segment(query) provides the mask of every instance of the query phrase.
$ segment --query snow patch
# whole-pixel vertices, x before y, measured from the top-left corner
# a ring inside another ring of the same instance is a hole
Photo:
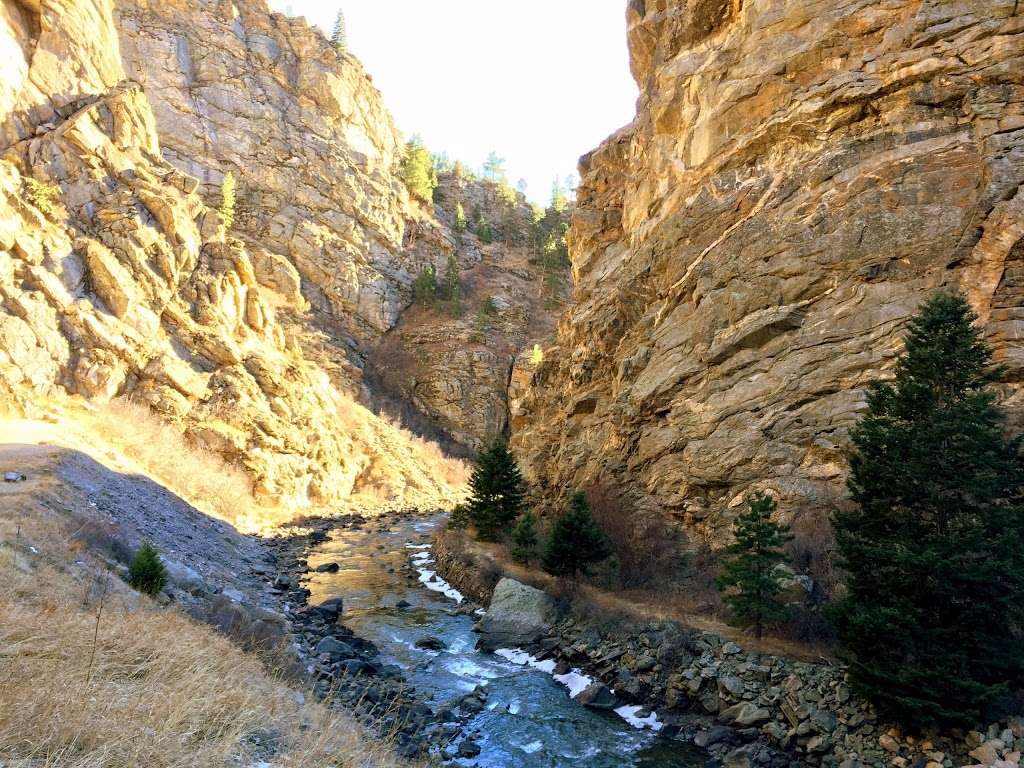
[[[438,576],[435,571],[419,568],[419,581],[428,589],[442,594],[458,603],[463,602],[464,596],[447,582]]]
[[[635,728],[642,730],[648,728],[656,732],[660,731],[665,725],[659,721],[655,712],[651,712],[647,717],[643,718],[638,717],[637,714],[644,708],[639,705],[626,705],[613,710],[629,724]]]

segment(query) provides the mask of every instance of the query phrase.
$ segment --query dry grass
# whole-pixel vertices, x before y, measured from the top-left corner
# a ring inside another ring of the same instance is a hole
[[[298,514],[325,513],[332,511],[261,505],[254,497],[249,475],[211,451],[190,441],[177,427],[165,421],[145,404],[119,398],[102,405],[52,401],[37,407],[47,414],[46,420],[0,421],[0,442],[62,445],[82,452],[116,471],[150,477],[204,513],[222,520],[244,533],[271,534],[294,520]],[[377,416],[349,398],[342,395],[338,411],[338,427],[349,438],[354,460],[362,467],[352,497],[336,511],[358,510],[365,513],[381,507],[414,506],[426,509],[450,507],[464,498],[470,469],[465,462],[446,456],[437,444],[418,437],[389,420]]]
[[[255,656],[245,654],[221,636],[172,609],[159,608],[92,563],[65,538],[61,515],[8,492],[0,496],[0,760],[8,765],[107,768],[222,766],[246,766],[265,760],[283,768],[338,766],[369,768],[400,765],[385,742],[371,740],[353,721],[301,696],[267,671]]]
[[[546,591],[570,604],[570,609],[592,621],[671,621],[687,627],[716,634],[757,652],[809,661],[818,661],[834,657],[831,649],[826,642],[811,642],[778,635],[766,635],[759,643],[753,635],[725,622],[718,611],[721,604],[713,587],[713,579],[705,578],[706,572],[699,559],[692,565],[697,568],[692,589],[680,588],[669,590],[658,588],[609,590],[581,581],[574,589],[536,568],[526,567],[512,560],[505,545],[473,541],[465,531],[447,530],[445,534],[447,548],[457,554],[465,564],[484,572],[494,571],[500,575],[491,578],[495,581],[504,575]]]
[[[251,527],[244,524],[254,518],[277,517],[281,512],[268,508],[260,507],[253,498],[251,481],[243,471],[226,463],[219,456],[192,443],[174,426],[164,421],[146,405],[126,399],[116,399],[103,405],[84,412],[81,418],[82,424],[94,434],[103,437],[109,452],[132,459],[144,473],[203,511],[240,528]]]
[[[338,412],[340,429],[363,449],[365,466],[358,479],[355,488],[357,496],[352,502],[373,505],[385,503],[429,508],[450,506],[464,498],[470,470],[466,462],[446,456],[437,444],[414,435],[393,420],[376,415],[348,398],[344,397]]]

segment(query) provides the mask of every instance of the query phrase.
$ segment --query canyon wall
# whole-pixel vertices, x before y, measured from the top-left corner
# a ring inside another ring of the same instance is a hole
[[[632,0],[627,11],[632,70],[641,90],[636,119],[580,161],[582,180],[571,232],[575,303],[562,318],[557,337],[512,412],[514,449],[549,499],[594,481],[621,483],[638,506],[670,515],[715,545],[747,492],[765,488],[778,498],[783,517],[812,527],[843,496],[847,432],[865,410],[865,385],[890,371],[905,322],[932,291],[960,287],[967,293],[1008,372],[1005,401],[1018,428],[1024,363],[1022,291],[1024,240],[1024,10],[1016,0],[831,0]]]
[[[436,209],[412,200],[398,174],[403,143],[376,87],[355,56],[335,48],[303,19],[270,12],[263,0],[197,5],[187,0],[119,0],[117,22],[126,72],[142,85],[153,107],[164,159],[201,182],[198,190],[209,205],[219,205],[222,178],[230,170],[238,181],[238,211],[232,234],[246,242],[259,275],[272,285],[280,319],[338,386],[400,415],[420,431],[444,441],[457,451],[471,452],[506,428],[508,368],[525,341],[550,330],[549,313],[543,307],[529,313],[517,290],[515,314],[504,313],[487,339],[473,333],[471,313],[488,297],[475,275],[485,271],[498,279],[491,287],[500,298],[505,276],[527,291],[536,271],[500,242],[483,248],[472,232],[454,232],[453,207],[461,200],[469,217],[477,209],[494,227],[501,227],[502,206],[494,183],[443,176]],[[412,280],[430,264],[441,277],[452,253],[466,274],[466,317],[453,319],[437,312],[412,312],[399,323],[410,303]],[[522,198],[515,208],[524,228],[533,214]]]
[[[107,0],[26,0],[3,3],[0,27],[5,73],[0,89],[0,397],[26,410],[45,398],[98,403],[120,395],[142,401],[185,429],[195,440],[248,470],[260,498],[295,507],[332,503],[361,490],[408,502],[435,503],[453,497],[453,488],[408,437],[340,394],[331,376],[303,352],[301,329],[278,321],[290,306],[299,306],[303,256],[287,250],[290,260],[226,229],[209,190],[189,170],[216,186],[220,177],[202,165],[204,141],[179,147],[190,159],[180,167],[165,159],[159,127],[175,103],[165,88],[156,113],[145,88],[125,76],[112,3]],[[397,142],[373,91],[364,90],[361,102],[345,112],[346,153],[333,171],[348,187],[347,208],[338,200],[323,203],[322,212],[341,208],[334,232],[351,231],[353,238],[402,240],[403,224],[397,211],[407,200],[388,175]],[[183,24],[224,17],[240,39],[273,47],[264,34],[267,15],[239,13],[244,4],[218,3],[196,8],[162,2],[160,12],[180,11]],[[241,152],[259,156],[249,167],[268,186],[280,175],[295,202],[315,192],[287,172],[291,155],[278,164],[257,150],[273,140],[255,124],[230,137]],[[388,300],[369,301],[373,289],[353,278],[326,301],[358,331],[388,316]],[[259,197],[272,194],[242,172],[246,154],[237,155],[243,188],[242,223],[267,217],[267,242],[274,246],[275,220],[290,239],[276,203],[260,207]],[[345,281],[373,259],[374,244],[353,261],[324,262],[320,268]],[[204,60],[176,43],[177,61],[190,61],[194,91],[200,92]],[[270,82],[261,81],[266,103],[245,103],[244,108],[274,114]],[[383,137],[375,155],[364,123],[379,123]],[[196,103],[200,122],[218,99],[230,103],[229,93]],[[315,122],[320,111],[312,105],[289,114]],[[331,143],[311,130],[295,129],[304,141]],[[166,61],[161,51],[143,53],[154,65]],[[320,38],[321,55],[339,58]],[[365,76],[355,69],[356,84],[369,89]],[[217,75],[232,83],[243,72]],[[299,43],[314,38],[306,28]],[[183,117],[175,127],[193,125]]]

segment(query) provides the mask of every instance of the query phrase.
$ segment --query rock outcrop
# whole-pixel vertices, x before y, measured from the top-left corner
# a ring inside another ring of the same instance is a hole
[[[847,431],[865,409],[865,385],[890,371],[905,322],[931,291],[958,286],[967,292],[1008,372],[1007,405],[1019,422],[1020,382],[1024,376],[1020,277],[1024,238],[1024,12],[1017,0],[792,2],[787,0],[631,0],[628,15],[632,70],[641,90],[636,120],[581,160],[582,181],[570,236],[576,299],[513,415],[514,445],[528,472],[552,497],[602,477],[627,485],[639,505],[668,513],[714,544],[746,492],[765,488],[780,498],[783,512],[810,521],[843,494]]]
[[[183,135],[198,122],[204,129],[170,153],[181,165],[166,160],[157,130],[179,105],[165,88],[155,115],[145,88],[124,77],[112,4],[107,0],[51,0],[3,3],[0,36],[6,56],[0,96],[0,392],[6,405],[71,395],[98,402],[122,395],[143,400],[170,420],[182,424],[194,439],[249,470],[261,498],[298,507],[332,502],[359,490],[438,501],[451,493],[451,486],[414,454],[405,437],[340,394],[328,374],[304,356],[298,337],[277,320],[279,296],[296,303],[303,256],[286,250],[292,261],[226,231],[210,193],[188,170],[215,184],[221,177],[202,163],[217,130],[212,116],[233,103],[265,117],[289,106],[272,101],[272,74],[263,72],[251,86],[267,95],[259,104],[216,85],[204,90],[203,77],[244,83],[244,75],[214,53],[233,42],[210,29],[206,55],[179,38],[171,40],[172,59],[188,69],[194,118],[178,115]],[[260,177],[257,184],[238,166],[243,185],[241,220],[267,228],[262,238],[271,245],[292,243],[298,235],[277,217],[284,205],[260,203],[270,192],[258,184],[280,184],[293,205],[305,207],[310,242],[322,234],[324,210],[339,217],[332,232],[350,231],[360,243],[379,222],[381,236],[401,241],[403,224],[394,209],[402,200],[386,172],[396,146],[392,135],[374,154],[365,124],[386,119],[369,90],[359,98],[329,78],[343,67],[309,76],[301,63],[310,58],[339,57],[322,42],[318,51],[301,50],[289,75],[320,103],[295,105],[296,130],[281,167],[259,151],[277,146],[255,123],[240,127],[227,138]],[[226,27],[237,45],[275,48],[263,4],[165,5],[146,13],[180,12],[183,26],[227,14]],[[285,171],[318,149],[340,153],[335,171],[350,195],[314,204],[308,180]],[[389,316],[389,299],[374,303],[355,278],[348,305],[331,293],[325,302],[361,328]],[[139,54],[153,66],[166,59],[156,47],[145,48],[143,27],[162,38],[124,3],[121,24],[138,23]],[[314,131],[318,120],[348,132],[344,149],[329,149],[332,134]],[[336,277],[363,269],[324,261],[319,267]],[[371,242],[355,261],[369,264],[376,246]],[[309,29],[292,43],[312,45]],[[350,77],[367,82],[358,69]],[[339,102],[332,114],[324,104]]]
[[[302,19],[270,12],[262,0],[198,6],[185,0],[158,3],[124,0],[118,3],[118,30],[127,73],[142,85],[153,107],[164,158],[202,183],[199,190],[208,203],[218,205],[223,174],[231,171],[238,181],[238,204],[234,234],[266,251],[254,261],[266,272],[277,270],[286,286],[283,295],[295,295],[287,263],[294,267],[317,317],[340,340],[360,345],[393,327],[404,304],[402,292],[415,274],[415,249],[404,250],[408,219],[422,219],[395,173],[403,145],[379,94],[355,57],[337,50]]]
[[[443,176],[435,210],[411,199],[397,172],[403,144],[374,84],[354,56],[337,50],[301,19],[269,12],[263,0],[197,6],[184,0],[156,4],[139,0],[118,2],[118,28],[127,74],[141,83],[152,104],[164,159],[201,182],[198,191],[209,206],[219,205],[223,176],[230,171],[238,181],[238,209],[232,233],[247,243],[258,279],[270,290],[281,322],[297,336],[305,354],[329,373],[337,385],[403,417],[419,430],[467,453],[506,429],[508,409],[506,393],[512,360],[526,344],[551,332],[551,312],[531,306],[537,270],[500,243],[482,249],[473,234],[454,231],[453,208],[461,200],[468,217],[478,213],[496,230],[502,229],[504,210],[496,184]],[[442,276],[449,256],[455,252],[466,277],[465,315],[461,320],[416,312],[399,322],[411,302],[411,283],[428,264]],[[489,291],[515,305],[483,336],[475,331],[473,315]],[[521,196],[512,209],[524,229],[533,215]],[[486,271],[486,286],[474,276]]]
[[[414,306],[404,311],[397,325],[367,354],[366,379],[371,389],[398,417],[440,440],[450,440],[453,451],[471,454],[491,439],[506,434],[510,408],[510,380],[516,365],[532,368],[529,358],[533,345],[551,335],[557,313],[567,297],[568,277],[561,268],[550,278],[524,242],[533,219],[533,211],[520,194],[512,205],[501,201],[498,184],[442,174],[437,196],[438,221],[452,234],[461,276],[459,311],[453,313],[445,300],[432,307]],[[477,215],[499,234],[508,226],[515,236],[485,244],[474,234],[472,224]],[[455,231],[453,212],[461,202],[471,226],[461,233]],[[443,289],[447,257],[434,266]]]

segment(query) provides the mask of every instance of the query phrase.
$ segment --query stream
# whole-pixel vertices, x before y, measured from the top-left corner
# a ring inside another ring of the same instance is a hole
[[[309,553],[309,568],[333,561],[340,566],[336,573],[311,573],[307,583],[311,605],[339,595],[344,598],[344,624],[379,648],[382,662],[400,665],[408,682],[428,698],[428,705],[436,712],[481,687],[487,696],[464,730],[481,750],[474,757],[458,757],[457,742],[445,754],[459,765],[493,768],[559,768],[567,766],[661,768],[705,765],[705,754],[690,745],[657,736],[657,718],[651,717],[636,727],[617,713],[590,711],[570,699],[570,688],[578,692],[580,678],[570,673],[560,683],[549,674],[552,664],[530,663],[525,653],[488,654],[475,651],[474,615],[456,611],[460,594],[433,575],[429,547],[432,532],[443,517],[408,520],[384,529],[374,520],[361,529],[335,529],[328,540]],[[416,647],[416,641],[428,636],[442,641],[443,651]]]

